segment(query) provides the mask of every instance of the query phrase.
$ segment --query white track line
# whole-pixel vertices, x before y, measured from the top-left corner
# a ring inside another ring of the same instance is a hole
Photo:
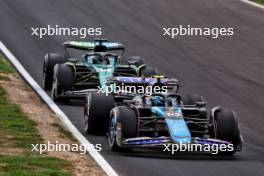
[[[77,130],[77,129],[71,122],[67,116],[64,113],[53,101],[46,93],[30,75],[16,58],[0,40],[0,49],[2,52],[7,58],[14,66],[17,70],[23,77],[28,83],[39,95],[46,103],[59,118],[63,123],[65,126],[82,145],[88,146],[92,144]],[[95,151],[90,151],[87,149],[90,155],[103,170],[108,176],[118,176],[118,175],[105,159],[102,156],[99,152]]]
[[[259,4],[249,0],[239,0],[241,1],[256,7],[258,7],[262,9],[264,9],[264,5]]]

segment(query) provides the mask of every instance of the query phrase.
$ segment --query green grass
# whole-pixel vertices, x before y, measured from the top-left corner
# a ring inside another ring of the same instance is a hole
[[[8,98],[6,93],[0,84],[0,150],[6,148],[18,148],[22,150],[22,154],[21,152],[14,155],[0,155],[0,176],[64,176],[72,175],[69,169],[71,165],[70,162],[53,157],[49,157],[35,153],[31,153],[31,144],[44,143],[44,142],[35,126],[37,125],[22,112],[21,108],[16,104],[12,103]],[[14,70],[8,62],[6,62],[0,55],[0,73],[14,73]]]
[[[16,146],[24,148],[29,149],[31,148],[31,144],[39,143],[43,143],[43,141],[40,136],[37,130],[34,126],[35,126],[35,123],[26,116],[17,105],[13,104],[9,102],[6,96],[6,94],[2,87],[0,87],[0,130],[9,135],[14,136],[14,142]]]
[[[69,165],[69,163],[63,160],[55,158],[50,157],[36,156],[25,155],[23,156],[0,156],[0,176],[69,176],[70,174],[66,171],[61,168],[67,168]]]
[[[0,53],[0,73],[14,73],[15,71],[15,70],[8,61],[4,59],[2,55]]]
[[[253,0],[256,2],[262,4],[264,4],[264,0]]]

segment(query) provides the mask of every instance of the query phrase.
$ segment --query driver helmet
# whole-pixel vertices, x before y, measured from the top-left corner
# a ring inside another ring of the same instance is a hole
[[[102,63],[103,59],[104,58],[100,55],[96,55],[98,54],[94,55],[93,62],[93,64],[98,64]]]
[[[97,61],[101,62],[105,59],[102,58],[104,57],[100,55],[96,55],[96,57]]]
[[[159,96],[153,96],[152,98],[151,96],[152,105],[155,106],[165,106],[165,102],[163,97]]]
[[[177,104],[177,99],[174,97],[170,97],[167,99],[168,105],[169,106],[176,106]]]

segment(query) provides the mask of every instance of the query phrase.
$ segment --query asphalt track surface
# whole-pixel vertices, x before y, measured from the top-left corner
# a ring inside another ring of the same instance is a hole
[[[157,1],[151,0],[142,1],[138,0],[112,0],[106,1],[100,0],[96,1],[80,0],[44,0],[5,0],[0,2],[0,39],[14,54],[37,82],[41,85],[42,77],[42,66],[44,54],[48,52],[62,52],[61,43],[66,40],[79,38],[57,36],[41,38],[31,36],[31,27],[39,27],[56,24],[67,27],[103,27],[103,37],[123,42],[127,46],[127,55],[139,55],[145,57],[148,64],[158,67],[166,75],[179,78],[184,90],[203,95],[206,99],[210,107],[220,105],[235,110],[239,119],[241,131],[245,140],[242,153],[238,153],[233,157],[220,157],[190,153],[172,155],[163,152],[148,150],[137,150],[133,153],[113,153],[108,147],[106,137],[85,135],[83,128],[82,108],[77,102],[70,105],[59,105],[81,132],[93,143],[103,143],[103,149],[102,154],[106,159],[120,175],[166,175],[203,176],[228,175],[237,176],[248,175],[263,176],[264,170],[264,126],[264,37],[264,11],[260,9],[236,0],[180,0],[176,1],[168,0]],[[217,39],[211,39],[207,37],[180,37],[173,39],[162,36],[162,27],[174,27],[180,24],[201,27],[235,27],[235,33],[234,37],[225,37]]]

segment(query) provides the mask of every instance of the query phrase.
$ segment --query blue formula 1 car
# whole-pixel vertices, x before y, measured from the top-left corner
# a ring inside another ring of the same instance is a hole
[[[114,106],[110,114],[109,133],[108,137],[110,147],[115,151],[121,151],[125,149],[142,148],[162,148],[166,145],[171,144],[200,144],[202,147],[206,145],[210,146],[222,144],[232,146],[227,150],[218,153],[231,155],[237,151],[241,150],[242,145],[240,133],[237,120],[233,111],[227,110],[220,107],[213,108],[209,117],[208,117],[203,97],[196,95],[179,95],[174,93],[168,94],[154,94],[150,96],[137,96],[130,100],[125,101],[123,105]]]
[[[56,101],[63,101],[68,100],[71,98],[84,98],[87,92],[93,89],[98,89],[98,86],[105,87],[108,79],[114,76],[142,76],[149,77],[157,74],[157,69],[152,67],[146,66],[142,57],[135,56],[125,59],[124,55],[125,49],[121,43],[100,39],[101,40],[96,40],[85,42],[68,41],[63,44],[65,51],[64,55],[57,53],[48,53],[45,57],[43,67],[43,87],[47,90],[51,90],[51,97]]]
[[[171,78],[167,78],[163,76],[156,75],[156,76],[145,78],[147,77],[122,77],[118,76],[112,78],[107,81],[107,85],[111,86],[114,88],[120,87],[118,91],[104,92],[92,91],[86,96],[84,106],[84,121],[85,131],[90,134],[104,135],[107,133],[108,129],[110,113],[113,107],[118,105],[122,105],[125,100],[132,100],[136,95],[145,94],[151,95],[154,92],[177,92],[179,87],[177,79]]]

